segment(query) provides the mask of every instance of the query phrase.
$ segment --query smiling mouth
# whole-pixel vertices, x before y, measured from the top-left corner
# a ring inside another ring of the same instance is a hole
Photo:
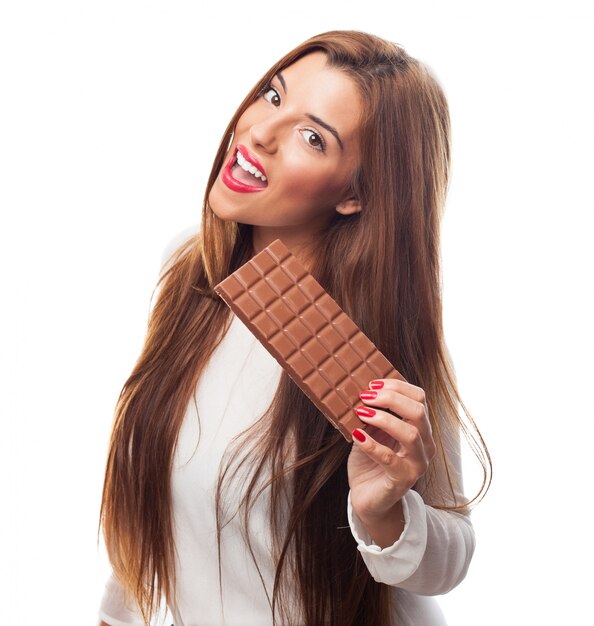
[[[231,174],[233,178],[243,184],[261,189],[267,187],[268,183],[267,178],[261,170],[248,160],[244,154],[238,149],[235,151],[235,157],[230,169]]]

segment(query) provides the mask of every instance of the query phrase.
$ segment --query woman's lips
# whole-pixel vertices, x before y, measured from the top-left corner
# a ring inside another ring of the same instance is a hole
[[[258,169],[261,173],[265,180],[266,174],[265,169],[254,155],[248,151],[246,147],[241,144],[237,144],[237,152],[239,152],[243,158]]]
[[[224,168],[222,174],[222,181],[227,187],[236,192],[243,193],[249,193],[263,191],[268,185],[265,170],[256,157],[249,152],[245,146],[239,144],[228,162]],[[255,168],[261,176],[256,176],[241,166],[237,161],[239,152],[239,158],[245,167]],[[251,181],[257,182],[257,184],[251,184]]]

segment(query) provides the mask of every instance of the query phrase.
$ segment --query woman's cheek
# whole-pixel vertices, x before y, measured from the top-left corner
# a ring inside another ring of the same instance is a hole
[[[311,158],[305,159],[298,159],[288,162],[285,170],[284,185],[287,192],[293,196],[300,197],[304,200],[308,199],[311,201],[334,196],[338,187],[335,170],[325,167],[322,162]]]

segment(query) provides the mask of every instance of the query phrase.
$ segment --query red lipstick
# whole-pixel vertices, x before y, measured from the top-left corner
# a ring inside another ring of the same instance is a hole
[[[256,157],[249,152],[245,146],[238,144],[237,149],[232,156],[222,171],[222,181],[227,187],[236,192],[243,193],[247,193],[263,191],[267,186],[267,182],[262,186],[255,186],[239,180],[231,174],[233,167],[236,163],[236,152],[240,152],[242,157],[258,169],[264,178],[266,175],[265,170]]]

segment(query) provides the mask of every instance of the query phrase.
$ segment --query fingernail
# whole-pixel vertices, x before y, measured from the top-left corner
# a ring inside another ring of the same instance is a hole
[[[360,429],[356,429],[352,432],[352,436],[356,439],[361,442],[363,442],[367,439],[363,433]]]
[[[373,380],[375,381],[371,381],[370,386],[373,389],[379,389],[383,388],[384,384],[384,382],[380,380]]]
[[[355,410],[358,415],[369,418],[375,416],[376,412],[376,411],[370,408],[366,407],[357,407]]]
[[[360,398],[364,400],[371,400],[375,399],[377,395],[377,391],[364,391],[360,392]]]

